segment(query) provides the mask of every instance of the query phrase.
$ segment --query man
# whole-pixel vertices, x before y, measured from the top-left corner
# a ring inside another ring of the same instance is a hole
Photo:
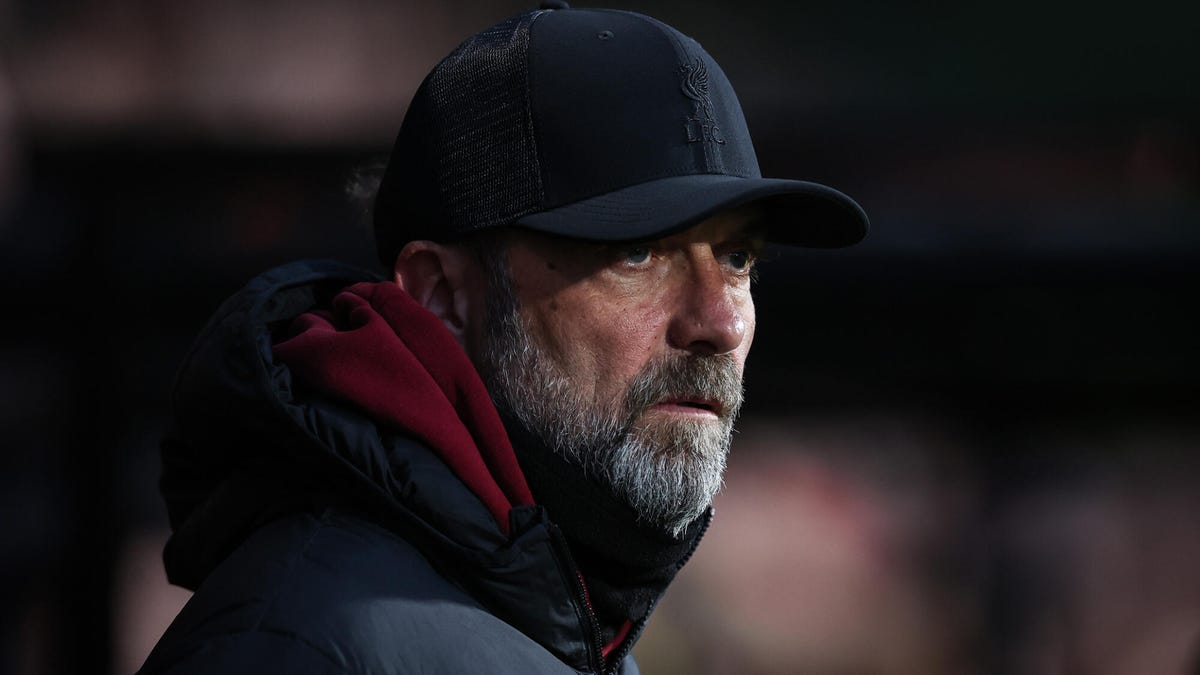
[[[374,219],[379,254],[393,278],[382,282],[335,263],[298,263],[260,276],[219,310],[182,367],[176,386],[174,427],[163,443],[163,488],[174,532],[164,555],[170,579],[197,592],[148,659],[142,672],[636,673],[630,651],[658,599],[708,526],[741,396],[741,376],[756,324],[750,285],[755,256],[764,240],[812,246],[846,246],[865,235],[866,217],[853,201],[826,186],[762,178],[737,100],[719,67],[693,40],[641,14],[547,4],[472,37],[432,71],[413,99],[379,188]]]

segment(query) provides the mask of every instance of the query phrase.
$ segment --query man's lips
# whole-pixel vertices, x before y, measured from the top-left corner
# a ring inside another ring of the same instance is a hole
[[[682,414],[706,417],[719,417],[723,409],[723,405],[719,401],[696,397],[698,398],[678,398],[666,399],[652,406],[651,410],[675,414]]]

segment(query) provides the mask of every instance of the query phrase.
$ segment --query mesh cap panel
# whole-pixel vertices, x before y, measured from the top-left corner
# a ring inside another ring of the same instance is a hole
[[[432,156],[437,157],[438,182],[451,231],[463,232],[505,224],[533,210],[540,202],[542,194],[528,93],[528,64],[529,27],[540,13],[530,13],[513,18],[471,38],[445,59],[428,78],[426,95],[431,113]]]
[[[381,262],[390,267],[403,244],[414,239],[447,240],[479,229],[506,225],[538,208],[543,195],[529,99],[528,56],[531,24],[544,12],[536,11],[517,16],[468,39],[433,69],[415,94],[399,134],[376,204],[375,233]]]

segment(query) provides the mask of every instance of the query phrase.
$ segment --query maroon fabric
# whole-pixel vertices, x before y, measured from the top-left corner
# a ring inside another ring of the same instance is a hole
[[[310,387],[355,404],[379,424],[404,431],[432,448],[492,513],[502,530],[508,534],[508,513],[512,507],[534,502],[503,425],[470,359],[439,319],[416,303],[407,293],[391,282],[362,283],[349,286],[334,298],[331,312],[311,312],[296,318],[292,327],[294,336],[273,346],[276,357]]]

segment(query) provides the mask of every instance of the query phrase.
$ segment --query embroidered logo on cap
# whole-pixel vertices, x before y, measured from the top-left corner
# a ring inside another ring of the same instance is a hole
[[[688,143],[707,141],[722,144],[726,143],[719,126],[716,121],[712,103],[708,89],[708,75],[706,67],[700,59],[696,59],[692,64],[682,64],[680,68],[682,92],[693,102],[693,114],[686,118],[685,127]]]

